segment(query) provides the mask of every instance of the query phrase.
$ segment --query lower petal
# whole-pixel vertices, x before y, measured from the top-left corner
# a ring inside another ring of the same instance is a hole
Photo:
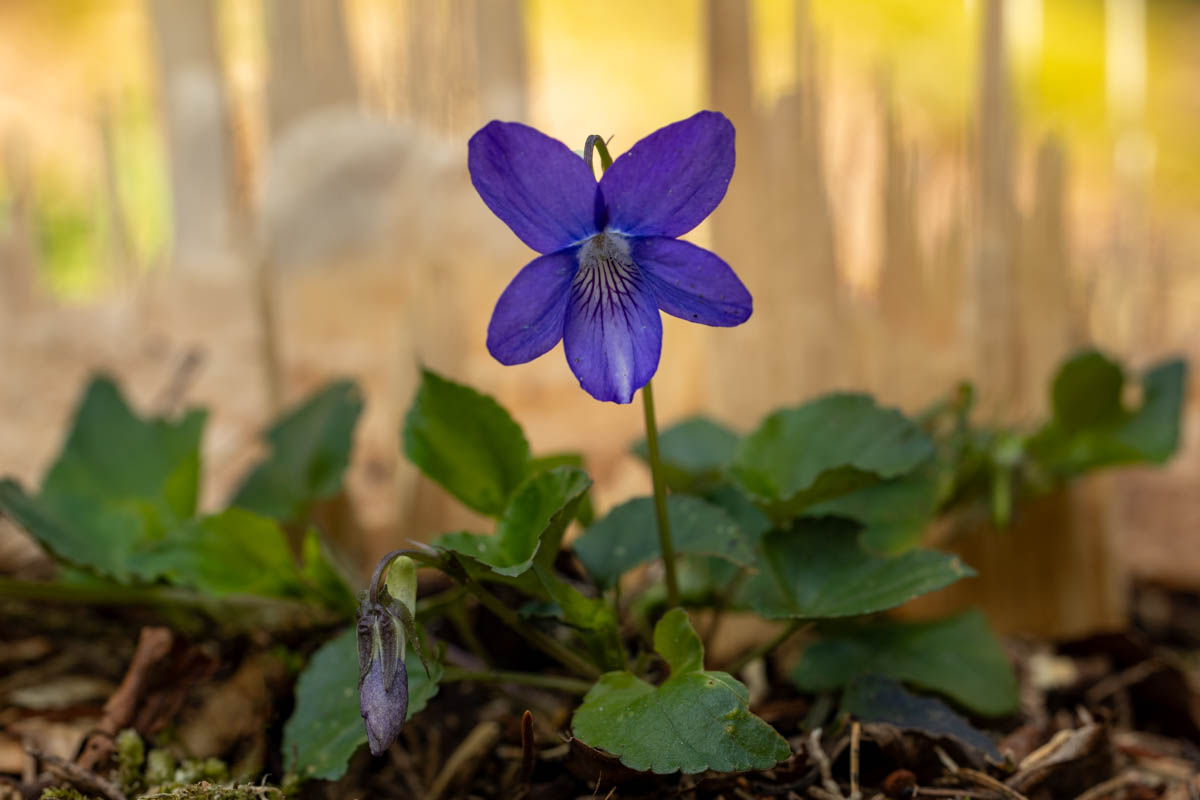
[[[524,267],[507,286],[497,302],[488,326],[487,347],[492,356],[505,365],[525,363],[549,351],[562,339],[570,286],[577,267],[576,251],[571,248],[536,258]]]
[[[662,311],[685,320],[712,326],[736,326],[746,321],[752,313],[753,303],[750,293],[727,263],[710,251],[685,241],[664,237],[637,237],[629,240],[631,258],[645,272]]]
[[[634,393],[648,382],[656,371],[661,351],[662,325],[654,295],[643,272],[631,263],[613,267],[581,268],[571,286],[564,338],[564,348],[567,359],[582,388],[598,400],[622,403],[631,402]]]

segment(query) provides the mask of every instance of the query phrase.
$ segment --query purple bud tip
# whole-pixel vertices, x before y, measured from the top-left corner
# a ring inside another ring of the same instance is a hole
[[[390,686],[384,686],[381,660],[377,657],[372,660],[371,666],[360,687],[360,710],[367,732],[370,751],[374,757],[385,752],[398,736],[405,721],[408,703],[408,685],[406,667],[403,661],[398,661],[394,677]]]

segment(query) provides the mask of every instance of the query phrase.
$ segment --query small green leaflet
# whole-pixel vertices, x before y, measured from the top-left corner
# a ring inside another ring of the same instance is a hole
[[[573,467],[556,467],[547,471],[535,474],[518,489],[505,509],[493,536],[461,532],[444,534],[434,541],[434,546],[454,551],[484,564],[497,574],[509,577],[516,577],[526,572],[535,561],[551,563],[558,551],[563,534],[592,482],[585,472]]]
[[[530,468],[530,450],[521,428],[495,400],[468,387],[447,380],[428,370],[423,370],[421,385],[406,418],[403,434],[404,450],[409,459],[424,473],[468,506],[489,516],[498,516],[506,507],[513,492],[527,476]]]
[[[618,506],[588,529],[585,534],[573,543],[573,549],[601,590],[611,588],[624,572],[638,565],[660,557],[660,552],[653,498],[643,497],[631,500]],[[733,518],[720,507],[691,496],[675,494],[666,498],[675,552],[717,556],[743,566],[752,565],[754,557],[753,550]]]
[[[252,470],[236,493],[231,505],[287,522],[302,519],[315,502],[334,497],[342,489],[344,472],[349,464],[355,426],[363,408],[362,394],[353,381],[336,381],[319,390],[270,426],[263,435],[271,447],[271,455]]]
[[[791,755],[787,742],[773,728],[749,712],[747,687],[725,672],[703,671],[703,647],[684,610],[676,608],[664,615],[654,630],[655,649],[670,665],[670,677],[657,688],[627,671],[605,673],[589,692],[573,719],[573,734],[586,745],[613,753],[630,769],[665,774],[680,771],[691,774],[710,769],[723,772],[770,768]]]

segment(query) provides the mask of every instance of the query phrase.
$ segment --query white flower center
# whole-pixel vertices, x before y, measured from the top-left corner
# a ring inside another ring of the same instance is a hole
[[[630,298],[641,277],[636,266],[630,257],[630,249],[625,237],[615,233],[603,232],[594,235],[583,244],[578,254],[579,268],[573,282],[572,290],[593,315],[613,310],[613,306],[622,304]]]

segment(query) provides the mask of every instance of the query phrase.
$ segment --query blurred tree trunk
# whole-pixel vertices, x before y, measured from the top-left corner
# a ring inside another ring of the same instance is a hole
[[[884,227],[879,289],[880,309],[890,334],[911,336],[919,334],[926,326],[928,299],[916,228],[917,197],[914,160],[911,155],[911,148],[904,144],[890,85],[884,80],[880,80],[879,99],[883,121],[883,159],[884,167],[882,201]]]
[[[484,12],[465,0],[408,0],[406,55],[406,74],[407,108],[413,118],[442,133],[462,133],[478,122],[475,14]],[[477,0],[480,6],[487,5],[492,0]]]
[[[268,122],[271,139],[276,142],[289,126],[313,112],[332,107],[358,107],[358,86],[348,38],[342,0],[264,0],[267,35],[269,47]]]
[[[719,412],[749,423],[766,411],[770,399],[781,396],[774,388],[773,354],[789,350],[790,342],[778,342],[782,318],[795,310],[785,306],[790,298],[775,296],[773,278],[777,271],[768,260],[765,187],[760,147],[764,141],[754,109],[750,13],[746,0],[706,0],[708,89],[710,107],[725,114],[736,127],[737,165],[726,197],[711,219],[714,250],[736,270],[756,301],[751,321],[737,328],[708,332],[715,356],[709,391]]]
[[[1039,148],[1036,164],[1034,208],[1023,232],[1021,257],[1018,262],[1021,308],[1022,362],[1025,373],[1024,382],[1030,389],[1028,409],[1043,415],[1048,409],[1048,386],[1058,366],[1068,353],[1083,344],[1086,334],[1079,301],[1071,287],[1069,269],[1069,227],[1066,212],[1067,157],[1060,142],[1049,136]]]
[[[38,256],[33,204],[34,192],[27,145],[23,137],[11,132],[5,136],[3,143],[4,178],[9,197],[8,222],[8,235],[0,244],[0,305],[6,319],[12,319],[28,306],[33,297],[38,267]]]
[[[524,3],[520,0],[475,0],[475,43],[477,55],[477,79],[479,90],[479,115],[481,124],[493,119],[516,121],[526,120],[528,116],[527,68],[526,55]]]
[[[215,20],[216,0],[150,0],[169,160],[174,240],[173,263],[184,273],[203,274],[230,264],[233,241],[233,189],[228,100],[219,54]]]
[[[967,320],[971,328],[967,340],[974,348],[975,381],[980,390],[980,404],[985,414],[995,421],[1019,412],[1023,393],[1019,360],[1018,311],[1014,275],[1014,251],[1019,229],[1013,193],[1014,124],[1003,21],[1003,0],[985,0],[981,47],[982,52],[974,175],[975,183],[975,227],[971,254]]]
[[[833,218],[825,174],[822,107],[816,48],[806,2],[796,2],[796,86],[780,101],[762,134],[771,169],[765,170],[766,196],[756,211],[769,226],[769,254],[756,254],[768,266],[760,279],[768,290],[756,296],[756,314],[763,314],[756,324],[770,329],[770,335],[786,346],[766,346],[762,351],[769,360],[773,394],[797,401],[848,378],[842,365],[849,363],[849,338],[839,334],[846,330],[846,315],[841,296]]]

